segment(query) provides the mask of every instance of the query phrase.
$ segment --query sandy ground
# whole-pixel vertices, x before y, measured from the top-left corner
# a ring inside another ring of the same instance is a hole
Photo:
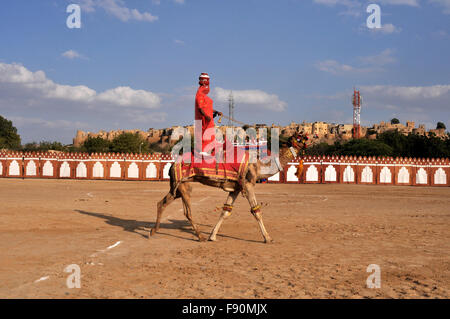
[[[257,185],[258,201],[263,203],[264,222],[275,243],[264,244],[256,222],[250,213],[247,201],[241,197],[237,200],[234,213],[223,225],[216,242],[198,242],[183,215],[181,201],[177,201],[166,209],[160,233],[149,239],[148,232],[156,217],[156,203],[168,190],[167,182],[138,182],[0,179],[0,297],[5,298],[366,298],[450,298],[450,188],[346,185]],[[194,183],[193,198],[194,218],[207,236],[221,214],[215,208],[222,205],[227,195],[223,191]],[[69,274],[63,271],[70,264],[77,264],[81,271],[81,288],[68,289],[66,283]],[[369,264],[378,264],[381,270],[381,289],[369,289],[366,285]]]

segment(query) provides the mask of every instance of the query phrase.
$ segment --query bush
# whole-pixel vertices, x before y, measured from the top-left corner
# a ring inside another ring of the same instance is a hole
[[[342,155],[365,156],[392,156],[393,150],[390,146],[382,142],[376,140],[360,139],[354,139],[344,143],[335,142],[334,145],[329,145],[325,143],[318,144],[308,149],[306,153],[309,155]]]
[[[437,129],[446,129],[446,127],[444,123],[442,122],[438,122],[436,128]]]
[[[446,157],[450,157],[450,146],[448,140],[443,140],[432,134],[428,137],[421,135],[414,134],[404,135],[395,131],[389,131],[378,135],[378,140],[383,142],[393,148],[393,156],[398,157],[434,158]]]
[[[415,134],[404,135],[396,131],[388,131],[377,136],[377,140],[360,139],[352,140],[343,143],[335,142],[333,146],[323,143],[315,145],[307,150],[307,155],[345,155],[368,156],[384,156],[422,158],[435,158],[450,157],[450,133],[448,139],[443,140],[437,137],[432,134],[428,137]]]
[[[61,143],[59,142],[42,141],[41,143],[34,142],[25,144],[22,148],[23,151],[45,152],[50,150],[67,152],[68,148]]]
[[[89,153],[89,154],[96,153],[106,153],[111,151],[111,142],[107,140],[100,137],[88,137],[88,138],[83,144],[82,150]]]
[[[160,145],[162,144],[157,142],[156,143],[152,143],[149,147],[149,152],[153,154],[154,153],[170,154],[172,149],[174,145],[171,146],[167,144],[164,146]],[[191,144],[191,150],[195,149],[194,148],[193,145],[193,141]]]
[[[346,143],[341,145],[341,147],[338,151],[338,155],[368,156],[392,156],[393,152],[393,148],[386,144],[381,141],[376,140],[360,139],[353,139]]]
[[[130,133],[123,133],[112,140],[111,144],[111,151],[118,153],[132,153],[139,154],[139,152],[144,153],[149,153],[150,151],[149,145],[147,141],[139,135],[139,133],[134,134]]]

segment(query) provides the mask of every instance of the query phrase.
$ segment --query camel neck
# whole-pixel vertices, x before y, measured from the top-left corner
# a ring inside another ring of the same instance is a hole
[[[280,150],[279,154],[280,165],[281,163],[282,167],[286,166],[287,163],[293,160],[294,160],[294,156],[290,150],[290,149],[286,147],[282,147]]]

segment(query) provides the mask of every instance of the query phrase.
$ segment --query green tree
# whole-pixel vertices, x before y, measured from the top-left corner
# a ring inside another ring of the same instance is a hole
[[[438,122],[436,128],[437,129],[446,129],[446,127],[444,123],[442,122]]]
[[[337,155],[336,148],[339,147],[339,142],[335,142],[335,145],[330,145],[326,143],[321,143],[313,145],[313,146],[306,149],[306,154],[309,155],[317,156],[326,155]]]
[[[82,150],[87,152],[91,154],[92,153],[106,153],[111,151],[111,142],[101,137],[88,137],[88,139],[83,143]]]
[[[1,116],[0,117],[0,149],[4,149],[3,148],[16,150],[20,148],[21,146],[21,139],[19,135],[17,133],[17,129],[13,126],[12,122]]]
[[[322,143],[315,145],[307,150],[307,155],[341,155],[364,156],[392,156],[393,150],[390,146],[380,141],[376,140],[363,139],[353,139],[347,142],[341,143],[336,141],[333,145],[329,145],[326,143]]]
[[[447,133],[447,138],[442,139],[433,134],[427,136],[415,134],[404,135],[395,130],[393,131],[388,131],[378,135],[376,140],[361,139],[357,140],[352,140],[342,143],[336,141],[333,146],[325,143],[317,144],[306,150],[307,155],[334,155],[379,156],[405,157],[420,158],[445,158],[450,157],[450,133]]]
[[[148,152],[152,154],[156,153],[169,154],[175,144],[171,146],[169,144],[165,144],[164,146],[160,143],[159,142],[155,142],[155,143],[150,144],[148,148]],[[193,138],[191,138],[191,150],[195,149],[193,147]]]
[[[346,143],[342,145],[342,146],[338,151],[338,155],[368,156],[392,156],[393,152],[393,148],[390,146],[382,142],[377,140],[359,139],[353,139]]]
[[[409,154],[411,150],[409,145],[407,136],[400,133],[396,130],[392,131],[388,131],[377,135],[377,141],[378,141],[390,146],[392,149],[392,156],[396,157],[399,156],[405,156],[402,154]]]
[[[22,150],[27,152],[32,151],[38,151],[39,145],[40,144],[36,142],[32,142],[30,143],[26,143],[26,144],[22,146]]]
[[[134,134],[130,133],[123,133],[115,137],[111,144],[111,151],[119,153],[134,153],[138,154],[141,150],[141,153],[149,153],[149,143],[138,133]]]
[[[391,118],[391,124],[399,124],[400,122],[397,118],[393,118],[392,120]]]
[[[435,158],[446,157],[450,157],[450,144],[448,139],[444,141],[431,133],[429,137],[421,135],[415,134],[404,135],[396,131],[389,131],[378,135],[378,140],[392,147],[393,151],[392,156],[397,157]]]
[[[47,141],[43,141],[40,143],[34,142],[25,144],[22,148],[23,151],[46,151],[50,150],[61,151],[66,151],[68,150],[66,146],[59,142],[54,141],[54,142]]]

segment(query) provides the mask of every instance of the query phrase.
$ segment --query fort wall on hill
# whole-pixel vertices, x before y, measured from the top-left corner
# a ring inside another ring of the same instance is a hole
[[[258,124],[251,126],[255,128],[265,128],[269,129],[273,127],[279,128],[281,134],[286,135],[291,135],[297,132],[302,132],[306,133],[312,137],[311,142],[315,144],[323,142],[331,144],[338,140],[351,140],[353,124],[339,124],[322,122],[306,123],[307,122],[297,123],[293,122],[287,126],[277,126],[273,124],[269,126],[265,124]],[[174,143],[176,141],[170,141],[170,136],[175,130],[184,127],[178,126],[161,129],[149,129],[148,131],[136,130],[124,130],[102,131],[95,133],[78,130],[73,142],[74,147],[79,147],[90,137],[101,137],[107,140],[111,141],[117,136],[123,133],[139,134],[151,144],[158,143],[162,145]],[[433,129],[426,131],[425,126],[421,124],[416,128],[414,122],[407,121],[406,125],[400,124],[392,124],[389,122],[381,122],[370,127],[361,126],[361,135],[375,140],[377,134],[383,133],[388,131],[397,130],[402,134],[406,135],[412,133],[426,136],[433,134],[441,138],[448,138],[444,129]],[[217,126],[224,134],[227,128],[227,126]],[[193,126],[183,126],[186,128],[193,132]]]

